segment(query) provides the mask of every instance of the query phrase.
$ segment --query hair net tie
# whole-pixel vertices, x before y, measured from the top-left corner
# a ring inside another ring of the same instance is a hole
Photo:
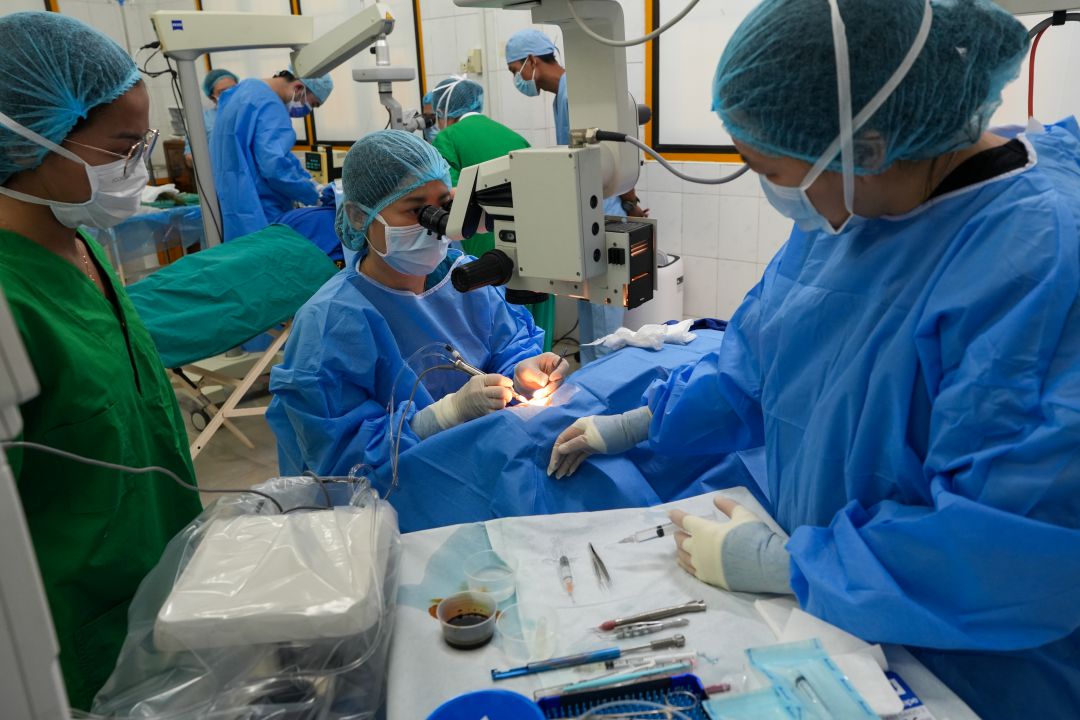
[[[483,89],[480,84],[463,77],[453,77],[441,81],[431,93],[431,102],[436,118],[459,118],[469,113],[481,112],[483,107]]]

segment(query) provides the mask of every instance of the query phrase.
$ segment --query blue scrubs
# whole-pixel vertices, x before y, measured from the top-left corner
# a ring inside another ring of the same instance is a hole
[[[623,308],[606,305],[599,305],[583,301],[578,301],[579,337],[582,344],[594,341],[614,332],[622,325],[625,312]],[[553,104],[557,145],[568,145],[570,141],[570,120],[566,85],[568,76],[564,73],[560,80],[559,86]],[[604,199],[604,211],[606,215],[625,216],[619,196],[612,196]],[[607,353],[606,349],[595,347],[580,347],[581,364],[590,362]]]
[[[246,79],[219,97],[218,115],[210,145],[213,174],[224,225],[223,234],[226,241],[257,231],[274,222],[297,202],[313,206],[318,199],[315,182],[291,151],[297,140],[286,106],[267,83],[258,79]]]
[[[791,535],[792,586],[805,610],[867,640],[916,646],[918,656],[984,718],[1068,717],[1080,707],[1080,303],[1080,129],[1072,119],[1026,138],[1030,161],[1026,168],[943,195],[903,216],[866,221],[836,236],[795,231],[735,314],[719,351],[650,388],[645,397],[654,414],[649,444],[672,455],[728,451],[765,444],[772,514]]]
[[[427,279],[426,290],[420,295],[385,287],[350,266],[333,277],[297,312],[282,363],[271,370],[270,389],[274,396],[266,417],[277,438],[281,474],[295,475],[309,469],[321,475],[345,476],[353,466],[363,463],[378,471],[390,458],[389,428],[392,422],[395,434],[417,377],[416,369],[442,363],[428,360],[406,369],[392,394],[398,373],[415,351],[433,342],[450,343],[469,362],[487,372],[512,377],[517,362],[542,353],[543,335],[524,308],[506,303],[503,290],[488,287],[467,294],[456,291],[450,281],[450,270],[467,257],[454,250]],[[406,411],[400,447],[402,453],[420,442],[409,426],[415,412],[463,386],[469,377],[460,372],[441,370],[426,375],[417,391],[414,406]]]

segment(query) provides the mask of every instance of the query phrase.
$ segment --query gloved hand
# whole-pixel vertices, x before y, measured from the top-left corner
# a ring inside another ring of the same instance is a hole
[[[680,510],[672,510],[669,514],[672,521],[683,530],[675,535],[679,566],[703,581],[727,590],[760,593],[792,594],[790,582],[790,557],[784,546],[785,541],[754,514],[734,501],[718,496],[713,499],[716,507],[731,519],[723,523],[687,514]]]
[[[528,398],[539,399],[547,397],[554,393],[562,383],[569,370],[569,363],[558,355],[550,351],[521,361],[515,366],[514,377],[514,386],[517,392]]]
[[[574,473],[586,458],[593,454],[617,454],[627,451],[648,437],[652,414],[648,407],[642,407],[619,415],[593,416],[578,419],[558,436],[553,447],[547,473],[560,479]]]
[[[422,439],[470,420],[475,419],[504,408],[509,402],[512,396],[512,380],[496,373],[471,377],[461,389],[445,396],[436,402],[418,412],[412,421],[411,426],[414,432]]]

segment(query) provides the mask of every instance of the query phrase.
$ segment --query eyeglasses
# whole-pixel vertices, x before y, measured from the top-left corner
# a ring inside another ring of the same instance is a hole
[[[126,154],[115,153],[104,149],[69,140],[63,142],[93,150],[125,160],[124,171],[125,178],[139,163],[145,163],[155,148],[159,135],[159,129],[149,129],[141,139],[133,144]]]

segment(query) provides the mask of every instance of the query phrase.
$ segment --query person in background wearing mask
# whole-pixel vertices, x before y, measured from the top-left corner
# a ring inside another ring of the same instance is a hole
[[[110,38],[70,17],[50,12],[24,12],[0,17],[0,74],[6,81],[0,100],[0,284],[37,376],[41,394],[21,406],[23,439],[91,458],[135,467],[163,466],[191,484],[195,481],[185,429],[174,394],[153,343],[99,245],[81,227],[110,228],[135,213],[149,176],[145,165],[158,134],[149,128],[149,95],[131,58]],[[168,541],[201,511],[198,496],[161,475],[135,476],[88,466],[30,449],[7,450],[29,526],[59,642],[62,673],[71,705],[85,711],[111,672],[126,634],[128,605],[144,575],[155,566]]]
[[[449,164],[451,181],[456,188],[461,169],[501,157],[513,151],[530,147],[529,143],[519,134],[482,114],[483,106],[483,87],[476,82],[462,78],[449,78],[440,82],[432,92],[436,126],[440,132],[432,144]],[[552,349],[555,315],[555,296],[549,296],[545,301],[525,306],[533,316],[535,322],[545,333],[545,352]],[[465,253],[477,257],[494,248],[495,240],[493,232],[479,233],[461,243]]]
[[[343,165],[344,202],[338,209],[337,228],[344,245],[360,253],[360,261],[331,278],[296,315],[282,363],[271,370],[270,390],[274,395],[266,416],[277,438],[281,473],[292,476],[309,469],[320,475],[346,475],[353,466],[363,463],[377,470],[392,456],[387,429],[402,427],[401,452],[436,433],[503,408],[511,399],[513,390],[540,399],[557,390],[567,372],[567,363],[554,353],[542,353],[543,335],[523,308],[506,303],[503,289],[490,287],[462,294],[451,286],[450,273],[466,256],[449,248],[448,239],[430,233],[416,222],[420,209],[428,205],[443,206],[450,200],[449,167],[434,149],[414,134],[388,129],[366,135],[351,148]],[[430,343],[449,343],[470,363],[487,374],[474,377],[443,369],[423,376],[411,408],[407,402],[419,375],[416,366],[406,368],[406,359]]]
[[[989,0],[930,2],[923,0],[765,0],[746,17],[723,52],[713,82],[713,106],[775,208],[798,225],[731,319],[721,348],[648,388],[642,407],[625,414],[581,419],[558,437],[550,469],[563,477],[591,453],[621,452],[642,441],[668,456],[729,452],[765,445],[771,513],[791,538],[786,541],[750,512],[728,501],[715,502],[727,523],[675,513],[679,564],[702,580],[733,591],[794,594],[803,609],[871,643],[902,643],[986,720],[1075,717],[1080,706],[1080,345],[1080,129],[1075,118],[1027,130],[986,131],[1005,85],[1015,78],[1028,49],[1027,28]]]
[[[429,144],[433,143],[439,132],[432,104],[432,92],[428,91],[422,98],[421,103],[421,113],[426,122],[426,126],[423,132],[424,138]]]
[[[296,139],[292,119],[305,117],[327,100],[333,89],[332,79],[327,75],[316,78],[296,78],[290,71],[283,71],[269,79],[250,79],[242,81],[219,99],[218,117],[210,144],[212,168],[223,221],[223,238],[227,241],[259,230],[274,222],[296,204],[313,205],[318,201],[317,185],[292,152]]]
[[[557,145],[568,145],[570,141],[570,124],[566,72],[554,57],[558,49],[549,38],[538,30],[528,28],[517,32],[507,41],[505,57],[509,71],[513,74],[514,86],[527,97],[537,97],[542,90],[555,94],[553,108]],[[580,360],[585,364],[606,353],[602,348],[584,345],[612,333],[622,325],[624,308],[578,301],[579,320]],[[648,210],[640,208],[635,190],[631,190],[621,196],[606,198],[604,202],[604,213],[611,216],[648,217]]]
[[[212,108],[204,108],[203,113],[204,122],[208,143],[216,120],[218,102],[221,95],[227,90],[237,85],[239,80],[236,75],[227,70],[219,68],[210,71],[205,77],[202,84],[203,92],[212,104]],[[185,159],[189,167],[193,165],[190,144],[186,138],[184,150]]]

